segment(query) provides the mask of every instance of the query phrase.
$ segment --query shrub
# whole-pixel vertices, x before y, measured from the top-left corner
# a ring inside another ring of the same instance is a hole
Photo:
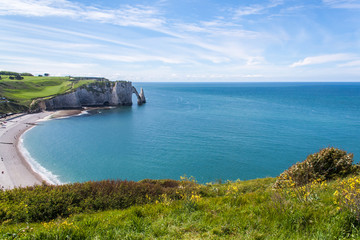
[[[328,147],[319,151],[318,153],[315,153],[308,156],[305,161],[295,164],[288,169],[283,172],[278,178],[275,184],[275,187],[282,187],[290,178],[296,186],[303,186],[315,180],[328,180],[333,179],[337,177],[344,177],[350,173],[354,172],[357,166],[353,166],[353,154],[347,154],[347,152],[332,147]]]
[[[357,221],[360,222],[360,178],[359,176],[355,176],[346,180],[343,180],[340,185],[339,189],[335,191],[334,195],[335,199],[334,203],[338,205],[340,210],[344,210],[346,209],[350,211],[355,216]]]
[[[23,73],[20,73],[21,76],[33,76],[33,74],[29,73],[25,73],[27,72]]]
[[[23,188],[17,188],[12,190],[0,191],[0,223],[4,221],[26,222],[47,221],[61,217],[65,217],[75,213],[101,211],[113,209],[123,209],[135,205],[139,205],[160,200],[165,196],[170,199],[181,199],[181,195],[178,191],[181,182],[172,180],[147,180],[140,182],[113,180],[104,180],[106,181],[78,183],[55,186],[49,186],[45,185]],[[186,191],[192,192],[196,184],[186,182]]]

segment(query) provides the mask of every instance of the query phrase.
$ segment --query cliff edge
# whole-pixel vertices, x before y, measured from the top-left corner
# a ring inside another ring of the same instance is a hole
[[[52,98],[43,100],[39,102],[39,106],[41,110],[73,109],[85,107],[115,106],[132,106],[132,94],[135,93],[138,99],[138,104],[140,105],[146,102],[143,90],[141,92],[142,96],[138,94],[136,89],[133,87],[131,82],[119,81],[114,82],[110,81],[99,81],[86,85],[82,86],[73,91],[72,92],[56,96]]]

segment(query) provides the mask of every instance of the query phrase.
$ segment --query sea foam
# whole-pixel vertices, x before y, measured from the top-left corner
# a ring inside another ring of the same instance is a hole
[[[32,157],[28,150],[24,147],[23,138],[21,136],[18,147],[21,153],[25,159],[29,164],[33,171],[40,175],[47,183],[58,185],[63,183],[58,179],[58,176],[53,174],[53,173],[42,166]],[[26,133],[25,131],[24,135]]]

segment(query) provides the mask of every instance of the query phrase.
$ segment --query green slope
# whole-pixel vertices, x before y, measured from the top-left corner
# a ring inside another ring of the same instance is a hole
[[[167,193],[155,192],[149,186],[132,191],[115,194],[109,193],[106,182],[98,183],[95,190],[93,183],[85,183],[81,188],[80,193],[91,192],[84,200],[76,199],[76,191],[66,197],[61,193],[65,191],[51,191],[44,186],[41,194],[30,193],[35,189],[21,190],[12,190],[17,193],[1,195],[1,212],[2,221],[0,232],[1,239],[356,239],[360,239],[359,222],[354,213],[346,208],[339,209],[338,204],[334,202],[334,192],[341,187],[341,179],[324,183],[318,183],[307,186],[305,192],[299,194],[299,189],[289,188],[276,191],[272,188],[275,178],[268,178],[246,181],[229,182],[225,184],[190,185],[184,180],[161,189]],[[69,213],[67,217],[57,217],[52,220],[42,220],[38,222],[31,218],[34,214],[48,214],[56,208],[61,208]],[[102,205],[110,205],[115,201],[131,203],[130,199],[135,199],[143,195],[142,202],[133,201],[129,208],[117,210],[93,210]],[[5,219],[17,210],[24,220]],[[69,206],[61,205],[71,198],[75,205]],[[20,203],[15,196],[28,195],[29,198],[20,197]],[[47,197],[38,202],[35,196]],[[47,204],[48,208],[41,208],[43,204]],[[132,183],[140,186],[142,183]],[[37,202],[37,209],[33,206]],[[15,201],[12,206],[10,201]],[[82,203],[85,207],[81,210]],[[175,190],[172,194],[170,189]],[[13,212],[10,212],[13,205]]]
[[[38,186],[4,191],[0,191],[0,237],[6,239],[215,239],[360,239],[360,186],[359,165],[353,165],[352,155],[335,148],[326,148],[317,153],[309,155],[305,161],[295,164],[276,178],[268,178],[245,181],[226,182],[225,184],[210,183],[205,185],[199,184],[192,178],[181,177],[181,181],[169,180],[143,180],[139,182],[110,180],[97,182],[76,183],[57,186]],[[309,177],[309,173],[316,174],[315,178]]]
[[[88,84],[95,81],[93,80],[82,80],[74,81],[68,77],[45,77],[23,76],[23,79],[19,80],[14,79],[10,79],[11,75],[1,75],[0,84],[0,97],[5,99],[0,104],[0,113],[13,112],[21,112],[25,110],[23,109],[28,109],[31,103],[34,99],[50,97],[53,96],[71,91],[85,84]]]

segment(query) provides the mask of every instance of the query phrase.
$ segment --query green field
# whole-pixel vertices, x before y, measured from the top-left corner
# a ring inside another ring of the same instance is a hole
[[[1,75],[0,84],[0,97],[5,98],[8,102],[4,102],[0,103],[0,113],[13,112],[21,112],[28,108],[34,99],[44,98],[53,96],[71,91],[81,86],[94,82],[94,80],[83,80],[73,81],[68,77],[46,77],[24,76],[22,80],[10,79],[10,75]]]

